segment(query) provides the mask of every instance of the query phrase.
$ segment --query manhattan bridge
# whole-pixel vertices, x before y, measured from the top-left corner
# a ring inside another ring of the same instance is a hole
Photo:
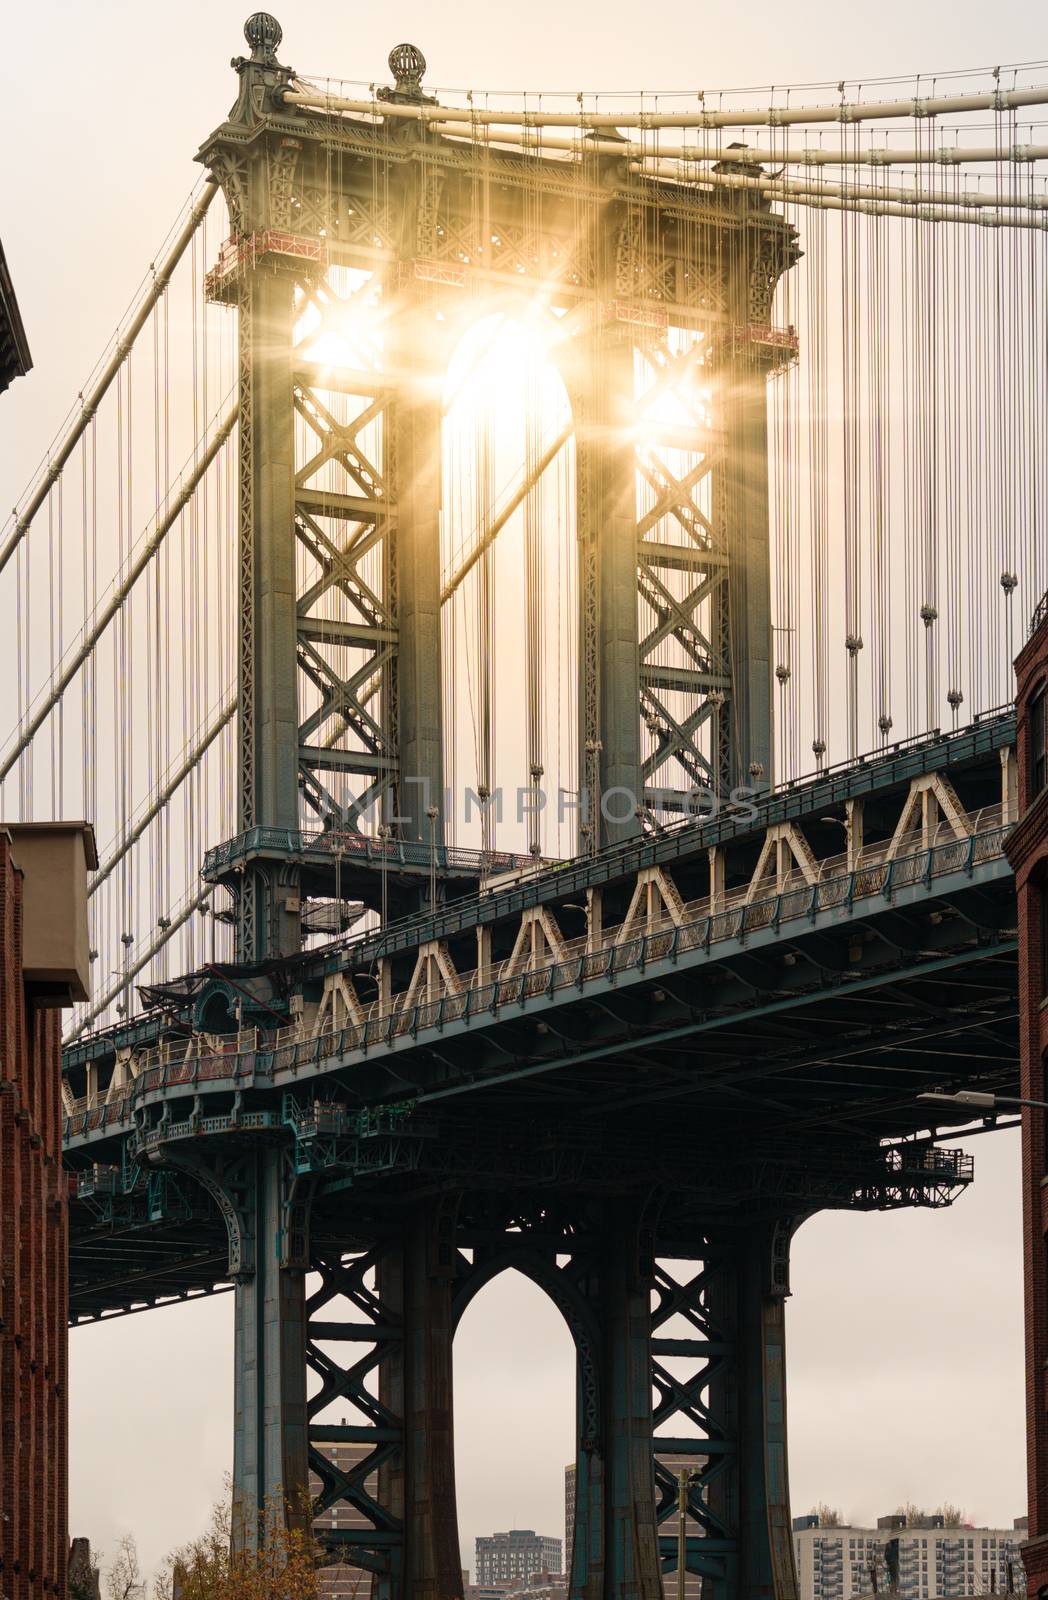
[[[252,1548],[274,1503],[294,1522],[322,1516],[326,1555],[366,1572],[376,1600],[448,1600],[461,1593],[452,1426],[453,1333],[470,1300],[503,1269],[522,1271],[560,1308],[577,1350],[577,1481],[571,1600],[653,1600],[677,1562],[678,1495],[686,1494],[686,1561],[710,1600],[795,1595],[787,1473],[784,1330],[792,1233],[818,1210],[948,1205],[974,1176],[915,1097],[928,1089],[1012,1089],[1018,1072],[1015,890],[1003,845],[1018,808],[1010,668],[1046,582],[1048,335],[1046,86],[1024,68],[809,90],[519,96],[431,89],[419,49],[398,44],[384,86],[302,77],[286,66],[280,25],[262,12],[247,21],[234,107],[198,149],[202,175],[0,541],[0,648],[17,703],[0,768],[5,815],[93,819],[101,862],[89,886],[95,995],[74,1014],[63,1058],[74,1324],[230,1290],[235,1308],[234,1537]],[[666,1459],[693,1461],[686,1488]]]

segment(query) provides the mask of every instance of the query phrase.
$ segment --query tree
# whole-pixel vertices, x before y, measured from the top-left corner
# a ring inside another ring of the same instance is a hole
[[[133,1534],[124,1534],[118,1542],[116,1554],[105,1575],[106,1590],[111,1600],[144,1600],[146,1588],[140,1566],[136,1543]]]
[[[965,1524],[966,1514],[963,1509],[950,1503],[944,1503],[938,1509],[938,1514],[942,1516],[945,1527],[959,1527]]]
[[[154,1585],[155,1600],[318,1600],[317,1560],[323,1552],[309,1529],[310,1518],[304,1518],[305,1528],[287,1529],[282,1507],[268,1507],[263,1517],[262,1538],[258,1553],[231,1553],[232,1509],[228,1500],[214,1506],[210,1526],[204,1534],[169,1555]]]
[[[906,1527],[918,1526],[925,1517],[926,1512],[914,1502],[910,1501],[898,1506],[895,1514],[904,1518]]]
[[[834,1528],[842,1526],[842,1519],[840,1511],[822,1502],[813,1508],[811,1514],[816,1517],[819,1527]]]

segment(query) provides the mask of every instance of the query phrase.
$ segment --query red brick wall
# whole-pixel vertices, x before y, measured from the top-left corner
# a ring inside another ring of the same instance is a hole
[[[0,1511],[0,1591],[10,1600],[65,1595],[67,1539],[67,1420],[68,1180],[61,1167],[60,1010],[39,1010],[26,1003],[21,966],[22,879],[11,859],[10,840],[0,831]]]

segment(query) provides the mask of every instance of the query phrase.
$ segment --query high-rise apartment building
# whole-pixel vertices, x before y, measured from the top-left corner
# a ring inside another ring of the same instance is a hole
[[[560,1573],[563,1569],[563,1545],[559,1538],[539,1535],[534,1530],[512,1529],[476,1538],[475,1575],[477,1586],[514,1586],[527,1582],[533,1575],[541,1572]]]
[[[793,1529],[799,1600],[850,1600],[854,1596],[896,1593],[900,1600],[946,1600],[1011,1591],[1025,1594],[1025,1578],[1019,1551],[1026,1534],[1023,1528],[999,1529],[945,1526],[942,1515],[922,1517],[919,1523],[908,1525],[900,1515],[879,1518],[877,1528],[820,1526],[816,1516],[794,1518]]]

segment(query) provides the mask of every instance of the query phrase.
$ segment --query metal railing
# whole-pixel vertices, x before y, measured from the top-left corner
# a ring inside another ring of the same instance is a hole
[[[460,870],[483,875],[532,868],[538,870],[549,864],[530,855],[441,845],[431,846],[425,842],[375,837],[344,829],[295,830],[256,826],[208,850],[204,857],[203,876],[208,877],[255,851],[273,850],[293,856],[318,855],[338,857],[347,863],[362,861],[428,869],[433,864],[441,871]]]
[[[684,818],[654,832],[606,848],[593,854],[548,863],[519,884],[493,885],[476,899],[466,897],[434,912],[426,910],[312,949],[304,959],[315,973],[324,970],[324,961],[353,952],[353,959],[364,960],[401,952],[426,939],[448,938],[461,931],[466,919],[488,922],[554,896],[583,893],[586,888],[621,878],[656,863],[666,864],[705,847],[759,832],[770,824],[834,807],[855,793],[869,794],[875,783],[878,788],[910,779],[919,771],[939,765],[935,758],[946,749],[964,757],[1014,740],[1014,711],[1011,707],[984,712],[960,733],[943,736],[939,731],[915,736],[856,762],[841,763],[780,786],[753,800],[757,819],[729,810],[709,819]]]
[[[555,960],[514,970],[512,958],[457,977],[457,988],[435,997],[413,998],[413,989],[359,1008],[359,1017],[318,1031],[315,1022],[277,1030],[270,1038],[255,1030],[227,1038],[197,1034],[185,1042],[164,1043],[137,1058],[133,1082],[66,1106],[65,1138],[128,1121],[135,1101],[144,1094],[210,1081],[240,1081],[256,1073],[290,1072],[453,1023],[496,1014],[504,1007],[567,990],[584,991],[587,985],[715,945],[800,920],[812,921],[819,913],[878,897],[889,901],[895,892],[1002,858],[1008,830],[996,805],[971,815],[972,834],[889,857],[884,843],[863,851],[854,867],[840,871],[844,857],[827,861],[815,882],[807,883],[799,870],[789,874],[775,894],[757,899],[750,885],[726,895],[685,903],[680,922],[663,915],[635,933],[627,924],[604,929],[599,947],[591,949],[585,937],[564,943]]]
[[[1033,636],[1048,616],[1048,592],[1047,590],[1040,600],[1032,615],[1029,632],[1029,638]]]

